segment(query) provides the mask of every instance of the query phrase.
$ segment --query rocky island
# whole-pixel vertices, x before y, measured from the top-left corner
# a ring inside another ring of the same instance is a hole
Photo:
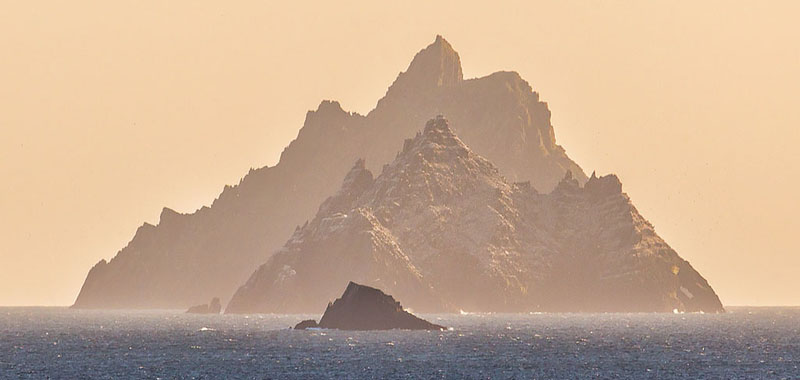
[[[358,158],[364,158],[373,172],[390,162],[403,139],[414,134],[431,117],[442,112],[457,125],[459,136],[478,153],[493,161],[511,181],[529,181],[539,191],[551,191],[568,170],[582,184],[589,178],[556,142],[548,106],[517,72],[503,71],[477,78],[464,79],[459,55],[444,38],[438,35],[431,44],[417,53],[405,72],[400,73],[375,108],[366,115],[345,111],[337,101],[323,100],[316,110],[309,111],[297,136],[284,150],[277,165],[251,169],[238,184],[226,186],[209,207],[204,206],[192,213],[180,213],[165,207],[157,224],[144,223],[136,232],[131,241],[110,260],[102,259],[89,271],[73,307],[84,309],[105,309],[188,308],[218,295],[225,304],[252,272],[284,244],[295,228],[313,217],[319,204],[337,190],[341,180]]]
[[[485,311],[492,312],[565,311],[583,312],[724,311],[718,297],[706,280],[656,233],[654,227],[640,214],[615,175],[587,176],[556,142],[548,106],[518,73],[502,71],[481,78],[464,79],[458,53],[439,35],[431,45],[420,51],[366,116],[346,111],[335,101],[323,101],[315,111],[309,111],[296,139],[285,148],[277,165],[251,170],[236,186],[227,186],[212,204],[187,215],[164,207],[157,225],[143,224],[128,245],[109,261],[102,260],[90,270],[73,308],[187,308],[219,295],[230,313],[308,313],[337,296],[336,291],[352,281],[378,287],[402,299],[405,305],[423,312]],[[435,119],[421,132],[417,132],[429,117],[443,113],[450,121]]]
[[[296,325],[294,329],[303,329],[317,327],[321,328],[347,330],[389,330],[394,329],[417,330],[445,330],[443,326],[434,324],[417,317],[402,308],[400,303],[391,296],[378,289],[350,282],[342,296],[328,305],[318,325],[314,320],[305,320]]]
[[[394,161],[384,167],[376,178],[360,159],[345,177],[339,190],[320,206],[316,217],[297,229],[287,242],[237,291],[225,311],[231,313],[302,313],[311,311],[336,296],[332,292],[353,280],[379,288],[402,299],[405,305],[421,312],[455,312],[461,310],[484,312],[658,312],[687,311],[720,312],[724,310],[716,294],[703,277],[656,234],[653,226],[638,213],[615,175],[592,176],[584,186],[568,171],[553,191],[542,194],[528,183],[510,182],[493,163],[471,150],[456,134],[446,118],[439,116],[427,122],[423,130],[404,142]]]
[[[186,312],[190,314],[219,314],[221,311],[221,305],[219,297],[214,297],[209,304],[203,304],[190,307]]]

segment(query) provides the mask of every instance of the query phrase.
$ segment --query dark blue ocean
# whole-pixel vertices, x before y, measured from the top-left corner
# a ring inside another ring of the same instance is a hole
[[[755,378],[800,379],[800,308],[730,308],[728,314],[501,314],[421,315],[429,320],[452,327],[448,332],[398,331],[376,332],[353,332],[329,330],[295,331],[286,329],[302,319],[316,316],[278,315],[189,315],[176,311],[79,311],[62,308],[0,308],[0,378],[66,379],[93,378],[281,379],[286,378],[465,378],[502,379],[559,378],[714,379]]]

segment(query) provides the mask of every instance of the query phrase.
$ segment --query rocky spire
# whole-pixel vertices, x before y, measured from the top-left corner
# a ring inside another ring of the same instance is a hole
[[[323,213],[342,212],[347,210],[350,206],[373,182],[373,174],[366,168],[364,159],[358,159],[343,180],[342,186],[336,194],[328,198],[320,207],[318,213]]]
[[[304,126],[314,127],[318,126],[323,127],[333,124],[341,123],[345,119],[351,115],[351,114],[343,110],[339,102],[337,101],[323,100],[319,105],[316,111],[308,111],[306,117],[304,124]]]
[[[340,192],[351,193],[359,193],[366,187],[371,186],[373,179],[373,175],[366,167],[364,158],[359,158],[344,179]]]
[[[394,162],[388,165],[385,170],[392,169],[401,172],[408,172],[410,167],[426,166],[429,170],[450,172],[458,168],[466,170],[470,167],[477,172],[492,176],[497,173],[497,169],[485,159],[475,154],[455,133],[451,128],[447,119],[443,115],[439,115],[427,121],[422,132],[417,134],[413,139],[407,139],[403,145],[403,149],[398,155]],[[440,164],[436,167],[432,167],[434,163]]]
[[[622,193],[622,185],[618,177],[613,174],[597,177],[595,171],[584,186],[587,193],[598,196],[603,196],[616,195]]]
[[[447,146],[456,145],[464,149],[468,149],[455,134],[449,126],[448,120],[443,115],[437,115],[434,119],[430,119],[426,124],[420,139],[426,143],[434,143]]]
[[[456,85],[463,80],[463,75],[459,55],[453,48],[441,35],[437,35],[435,41],[417,53],[406,71],[401,73],[390,88],[388,93],[417,91]]]

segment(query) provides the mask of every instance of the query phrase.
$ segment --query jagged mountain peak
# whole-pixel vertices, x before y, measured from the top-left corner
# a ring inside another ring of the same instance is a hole
[[[358,158],[351,169],[349,173],[356,172],[363,170],[365,170],[366,166],[366,160],[363,158]]]
[[[178,212],[172,209],[167,207],[163,207],[159,219],[159,224],[168,224],[172,223],[177,219],[184,215],[184,214]]]
[[[422,132],[418,132],[414,138],[410,139],[406,139],[401,154],[408,154],[412,151],[415,153],[425,150],[429,151],[438,149],[439,150],[446,148],[452,148],[468,152],[469,148],[459,139],[450,127],[447,119],[442,115],[438,115],[437,117],[428,121],[425,126]]]
[[[338,101],[327,100],[323,100],[319,105],[315,111],[308,111],[304,125],[304,126],[327,125],[340,123],[349,117],[355,115],[344,110]]]
[[[355,193],[360,191],[371,184],[373,180],[373,175],[371,171],[366,168],[365,160],[360,157],[355,163],[351,169],[346,175],[339,193]]]
[[[584,186],[584,189],[591,194],[603,194],[605,195],[618,194],[622,193],[622,186],[621,182],[617,176],[613,174],[597,177],[593,171],[592,175]]]
[[[442,236],[436,228],[445,226],[453,235],[468,229],[471,235],[453,241],[473,241],[475,236],[497,248],[509,234],[490,235],[496,228],[513,229],[519,211],[509,203],[516,199],[539,198],[550,192],[569,169],[580,184],[588,179],[556,142],[548,107],[516,72],[502,72],[464,81],[458,54],[446,40],[438,35],[434,41],[416,54],[405,72],[399,75],[385,97],[365,116],[345,111],[337,101],[325,100],[309,112],[296,138],[284,150],[277,165],[251,170],[238,185],[226,187],[210,207],[188,215],[165,211],[158,226],[144,224],[114,259],[90,272],[74,306],[78,307],[143,308],[185,308],[220,295],[224,302],[254,269],[262,264],[288,240],[297,225],[313,224],[315,211],[324,216],[314,229],[323,235],[347,220],[354,233],[364,226],[376,227],[354,241],[368,252],[375,247],[404,267],[403,250],[396,247],[397,233],[402,241],[419,237],[399,227],[418,216],[432,223],[430,237]],[[434,219],[455,217],[449,210],[472,208],[475,219],[461,219],[464,225],[479,221],[486,224],[475,228],[448,227]],[[542,212],[535,217],[558,222],[558,202],[582,199],[569,194],[540,207],[532,203],[526,212]],[[436,250],[446,248],[452,255],[463,248],[459,245],[445,247],[435,240],[429,252],[410,247],[422,257],[439,257]],[[452,122],[437,119],[402,146],[404,139],[415,134],[430,116],[442,113]],[[374,280],[367,271],[354,280]],[[278,266],[277,273],[288,276],[291,271]],[[356,246],[341,242],[343,251]],[[413,269],[405,274],[417,278]],[[294,237],[306,236],[300,230]]]
[[[388,93],[397,92],[406,92],[423,90],[440,87],[453,86],[463,81],[463,74],[459,55],[448,42],[441,35],[437,35],[435,41],[417,53],[406,71],[401,73],[390,88]]]
[[[564,176],[554,189],[554,193],[563,193],[574,192],[580,190],[581,188],[580,182],[575,178],[571,170],[567,170]]]
[[[584,193],[593,197],[604,196],[609,196],[622,194],[622,183],[616,175],[610,174],[598,177],[595,171],[593,172],[587,182],[582,186],[574,177],[571,171],[567,171],[562,179],[553,191],[553,194],[569,194]]]
[[[455,133],[451,128],[447,119],[440,115],[426,122],[424,129],[413,138],[406,140],[401,151],[393,162],[386,165],[380,175],[375,180],[375,185],[369,193],[377,203],[393,202],[423,204],[446,202],[466,188],[500,188],[505,191],[509,188],[499,171],[492,163],[472,151]]]
[[[455,134],[449,126],[449,122],[444,116],[440,114],[433,119],[429,120],[423,130],[423,134],[427,139],[436,140],[450,140],[454,144],[460,142],[455,135]]]
[[[338,101],[332,100],[324,100],[320,102],[320,103],[315,113],[347,113],[343,109]]]
[[[434,42],[416,54],[405,74],[411,77],[416,75],[418,79],[433,79],[430,83],[440,87],[455,84],[463,80],[463,74],[459,55],[450,44],[441,35],[437,35]]]
[[[322,203],[319,209],[318,213],[322,214],[347,211],[350,205],[372,184],[374,180],[372,172],[366,168],[365,160],[361,157],[355,163],[343,180],[341,188],[332,196]]]
[[[306,312],[334,297],[331,291],[353,280],[388,289],[402,296],[414,309],[443,312],[458,309],[485,311],[666,311],[677,310],[717,312],[723,308],[707,282],[663,241],[633,207],[615,175],[595,176],[583,187],[569,170],[554,192],[544,195],[528,189],[529,185],[509,183],[488,160],[473,152],[457,137],[443,116],[427,121],[423,130],[405,142],[403,149],[374,181],[363,160],[356,161],[336,195],[329,197],[312,220],[294,233],[285,246],[263,264],[234,295],[227,312]]]

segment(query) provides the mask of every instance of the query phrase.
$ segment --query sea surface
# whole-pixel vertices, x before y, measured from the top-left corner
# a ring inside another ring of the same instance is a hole
[[[584,378],[722,379],[755,378],[800,379],[800,308],[730,308],[727,314],[483,314],[421,315],[433,322],[451,327],[447,332],[406,331],[356,332],[329,330],[292,331],[287,328],[304,319],[320,315],[188,315],[178,311],[90,311],[61,308],[0,308],[0,378],[65,379],[96,378],[228,379],[397,378],[565,379]]]

